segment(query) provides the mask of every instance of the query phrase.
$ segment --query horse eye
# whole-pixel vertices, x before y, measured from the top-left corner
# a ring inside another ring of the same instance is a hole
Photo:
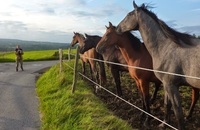
[[[110,34],[108,34],[110,33],[106,34],[107,38]]]
[[[129,15],[133,15],[134,13],[134,11],[133,11],[128,14]]]

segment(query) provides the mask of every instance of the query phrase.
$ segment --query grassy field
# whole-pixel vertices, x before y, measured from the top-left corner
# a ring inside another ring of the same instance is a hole
[[[27,52],[25,51],[23,56],[23,60],[26,61],[37,61],[48,60],[52,60],[59,59],[58,50],[45,50],[41,51],[27,51]],[[0,62],[14,62],[15,60],[15,52],[0,52]],[[63,53],[66,54],[68,53],[68,50],[63,50]],[[66,58],[66,55],[65,56]]]
[[[92,87],[82,80],[78,80],[76,90],[74,94],[71,93],[71,88],[73,77],[73,72],[70,68],[65,66],[63,72],[59,74],[59,65],[56,65],[47,72],[40,77],[37,83],[37,92],[39,97],[40,103],[40,109],[42,117],[42,124],[41,129],[44,130],[130,130],[133,128],[121,119],[115,116],[112,112],[108,110],[104,103],[97,97],[93,93]],[[72,66],[74,64],[68,63]]]

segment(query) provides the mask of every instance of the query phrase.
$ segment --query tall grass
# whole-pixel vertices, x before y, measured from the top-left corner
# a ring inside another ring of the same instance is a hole
[[[73,75],[73,71],[69,68],[65,66],[62,73],[59,73],[59,65],[55,65],[57,66],[52,67],[49,71],[42,75],[37,82],[37,91],[40,101],[40,109],[42,116],[42,124],[41,129],[44,130],[112,130],[132,130],[131,126],[126,123],[126,122],[119,118],[114,116],[112,112],[109,111],[100,99],[94,95],[91,87],[87,83],[82,80],[78,80],[76,90],[74,94],[71,93],[71,88]],[[72,66],[73,66],[72,62],[67,62]]]

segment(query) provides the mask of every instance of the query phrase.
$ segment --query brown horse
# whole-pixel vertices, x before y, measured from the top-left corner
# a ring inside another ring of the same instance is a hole
[[[127,63],[118,47],[116,46],[110,46],[106,48],[105,48],[103,52],[101,53],[103,57],[104,60],[107,61],[117,63],[123,64],[127,65]],[[110,69],[115,82],[116,88],[117,88],[117,92],[118,96],[122,96],[121,84],[119,72],[126,71],[127,73],[128,69],[128,68],[123,66],[112,64],[107,63],[107,65]],[[96,47],[98,43],[101,39],[103,37],[101,37],[97,35],[89,35],[85,34],[86,38],[84,42],[84,44],[82,48],[80,49],[80,53],[82,54],[92,48],[96,48]],[[157,92],[159,88],[157,87],[156,86],[154,93],[152,94],[151,101],[152,103],[155,99],[157,94]]]
[[[129,32],[127,32],[121,35],[119,35],[115,32],[115,28],[109,21],[109,28],[108,26],[106,32],[103,36],[96,48],[98,52],[100,52],[105,48],[108,46],[112,46],[115,45],[119,46],[119,48],[126,61],[129,66],[134,66],[152,69],[152,59],[150,55],[143,44],[140,42],[141,41]],[[129,67],[128,69],[131,76],[131,77],[135,79],[137,86],[139,89],[142,95],[143,107],[143,109],[149,113],[150,113],[150,107],[149,98],[150,100],[149,91],[149,84],[150,82],[154,82],[158,89],[161,84],[160,80],[157,79],[153,72],[142,70],[137,69]],[[145,127],[149,127],[149,117],[147,114],[144,124]]]
[[[80,58],[82,62],[82,72],[85,76],[85,63],[89,63],[90,67],[90,72],[93,78],[94,76],[96,81],[98,83],[99,83],[98,72],[96,66],[96,61],[93,61],[95,60],[85,58],[85,57],[98,59],[103,60],[103,58],[99,53],[95,52],[97,51],[93,48],[89,50],[83,54],[80,54]],[[79,43],[80,48],[82,48],[85,38],[82,34],[76,33],[74,31],[74,35],[70,45],[73,47],[75,44]],[[105,83],[106,81],[106,76],[104,63],[100,62],[98,62],[100,67],[100,84]],[[92,69],[92,73],[91,71]]]

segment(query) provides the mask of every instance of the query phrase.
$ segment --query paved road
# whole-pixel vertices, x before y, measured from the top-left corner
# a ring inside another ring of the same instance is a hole
[[[38,76],[40,71],[52,66],[53,65],[54,65],[59,62],[57,61],[44,61],[40,62],[24,62],[24,71],[19,70],[18,72],[15,72],[15,63],[0,63],[0,130],[38,130],[40,125],[40,120],[38,108],[39,104],[38,99],[36,93],[35,86],[36,76]]]

